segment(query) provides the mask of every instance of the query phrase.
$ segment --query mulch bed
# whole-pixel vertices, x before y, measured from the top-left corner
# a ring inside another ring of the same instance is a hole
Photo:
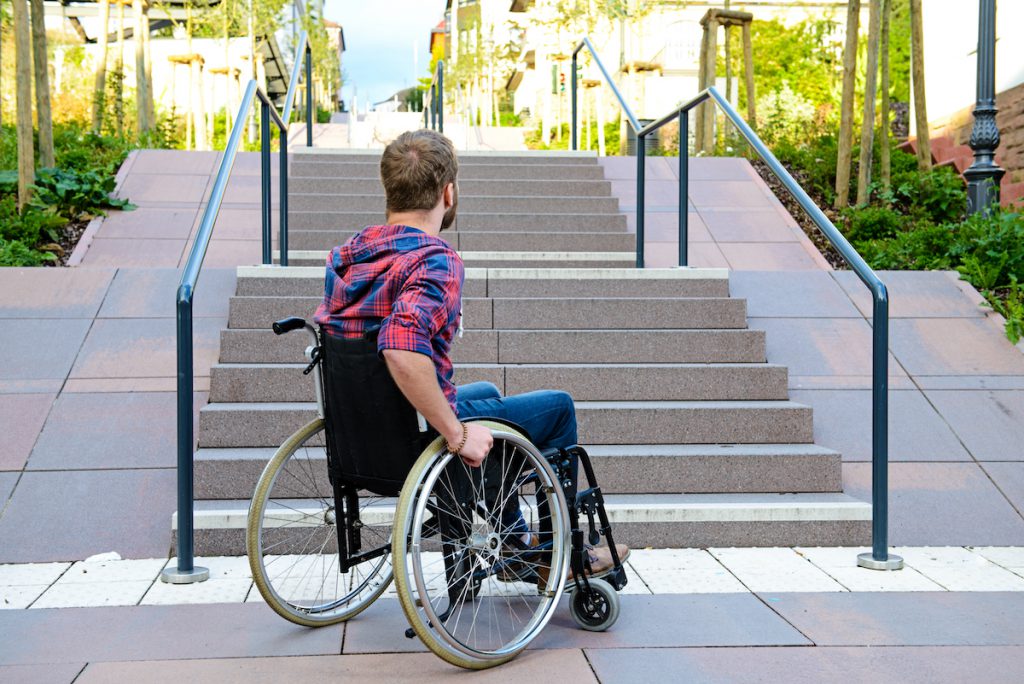
[[[60,248],[60,250],[53,249],[49,250],[57,256],[57,261],[47,261],[44,266],[62,267],[66,266],[75,248],[85,231],[92,217],[83,217],[68,223],[60,232],[60,238],[57,244]]]

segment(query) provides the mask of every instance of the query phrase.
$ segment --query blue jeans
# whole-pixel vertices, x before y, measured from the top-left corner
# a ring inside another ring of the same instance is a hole
[[[503,397],[496,386],[488,382],[477,382],[457,387],[456,412],[459,419],[486,417],[501,418],[517,424],[527,431],[532,442],[541,450],[552,448],[567,448],[577,444],[577,427],[572,397],[566,392],[551,390],[543,390]]]

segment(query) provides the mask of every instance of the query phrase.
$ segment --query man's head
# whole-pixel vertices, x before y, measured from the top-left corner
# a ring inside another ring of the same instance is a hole
[[[381,159],[380,168],[381,179],[385,189],[387,213],[430,212],[444,201],[445,209],[440,230],[450,227],[455,217],[457,202],[457,184],[458,162],[453,144],[442,134],[426,129],[404,132],[386,147]]]

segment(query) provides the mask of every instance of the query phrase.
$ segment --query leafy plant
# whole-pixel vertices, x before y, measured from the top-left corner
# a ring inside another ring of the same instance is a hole
[[[88,214],[102,213],[102,209],[109,208],[131,210],[136,207],[126,200],[111,197],[110,193],[114,191],[115,181],[114,176],[104,176],[94,171],[79,171],[55,169],[42,169],[36,174],[35,189],[31,205],[41,209],[51,209],[56,213],[71,219],[76,219]]]
[[[59,231],[67,222],[65,218],[56,215],[51,211],[44,211],[28,206],[24,212],[18,212],[15,199],[12,195],[0,198],[0,238],[7,241],[18,242],[32,248],[42,240],[44,236],[53,242],[59,241]]]
[[[847,222],[846,234],[850,241],[856,243],[867,240],[874,240],[895,237],[905,225],[905,217],[897,211],[891,208],[883,206],[866,206],[868,207],[849,208],[843,211],[843,217]]]
[[[17,240],[7,240],[0,238],[0,267],[39,266],[48,261],[56,261],[56,256],[51,253],[38,251]]]
[[[995,311],[1004,317],[1006,322],[1004,328],[1007,336],[1013,344],[1017,344],[1024,336],[1024,286],[1018,283],[1017,279],[1011,276],[1010,283],[1002,298],[993,292],[986,292],[986,299]]]

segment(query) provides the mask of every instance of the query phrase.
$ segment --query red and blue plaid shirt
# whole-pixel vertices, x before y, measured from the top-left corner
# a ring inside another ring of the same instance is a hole
[[[451,343],[459,324],[464,268],[462,260],[447,242],[413,227],[396,225],[368,226],[340,246],[333,249],[327,259],[324,299],[314,315],[314,321],[332,336],[356,338],[378,328],[378,350],[395,349],[421,353],[433,359],[439,384],[454,411],[456,389],[452,381],[453,370],[449,355]]]

